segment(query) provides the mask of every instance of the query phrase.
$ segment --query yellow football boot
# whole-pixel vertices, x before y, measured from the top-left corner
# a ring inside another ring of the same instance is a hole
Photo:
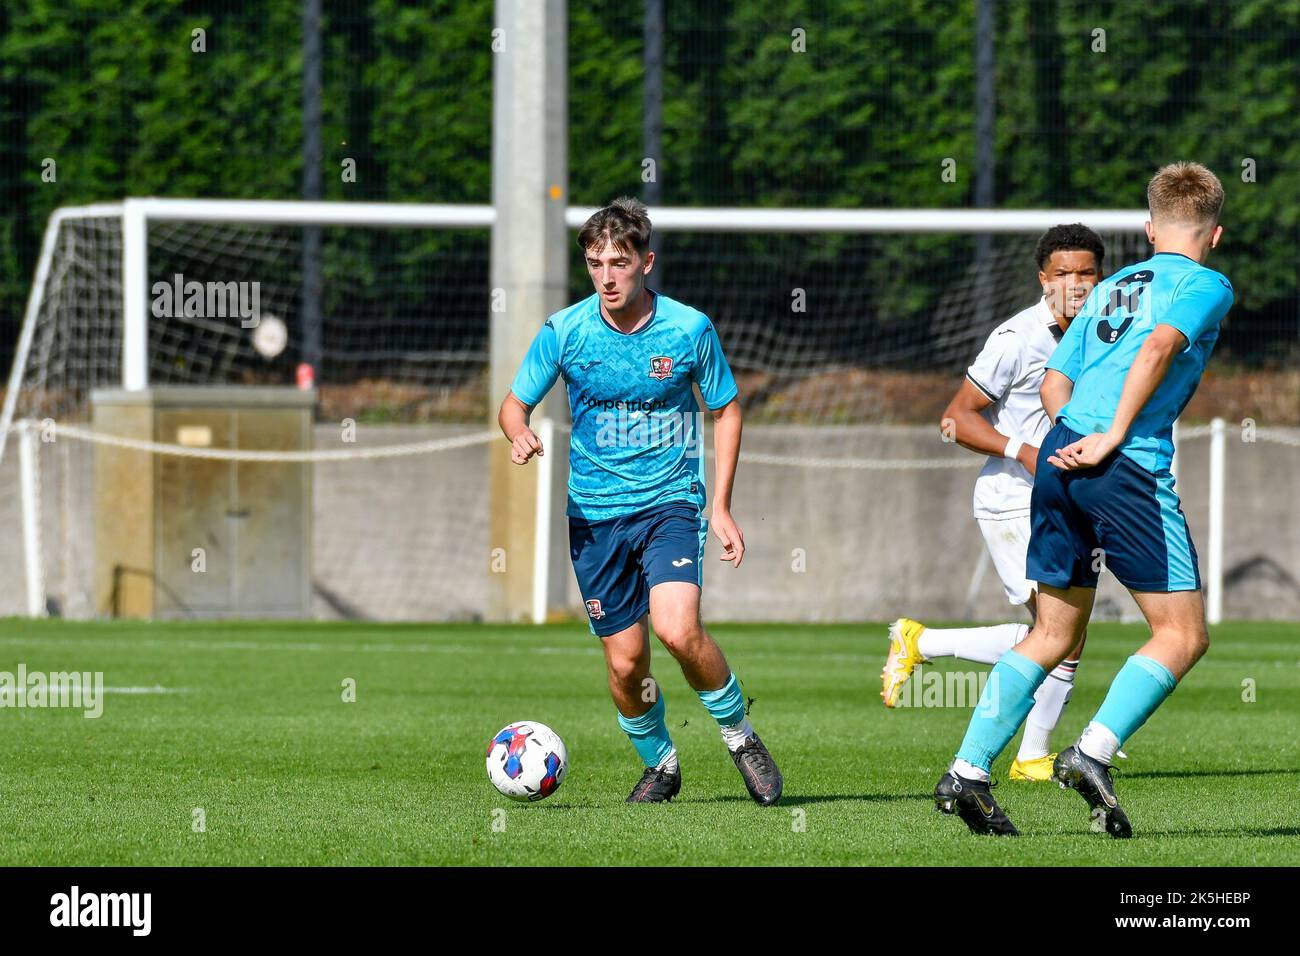
[[[1009,772],[1009,779],[1014,780],[1034,782],[1045,782],[1053,780],[1053,763],[1057,755],[1056,753],[1050,753],[1042,757],[1022,762],[1019,758],[1014,759]]]
[[[889,626],[890,647],[886,662],[881,674],[882,682],[881,697],[886,708],[895,708],[902,688],[911,675],[916,665],[924,660],[918,648],[918,640],[925,628],[919,621],[902,617]]]

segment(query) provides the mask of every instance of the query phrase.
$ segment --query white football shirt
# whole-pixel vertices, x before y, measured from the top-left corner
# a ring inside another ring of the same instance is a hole
[[[1041,299],[1036,304],[1018,313],[995,328],[967,373],[967,379],[993,403],[981,413],[999,433],[1037,447],[1051,427],[1039,394],[1047,363],[1063,333],[1045,300]],[[975,517],[997,519],[1018,517],[1029,513],[1033,478],[1025,467],[1017,461],[990,456],[976,481],[973,501]]]

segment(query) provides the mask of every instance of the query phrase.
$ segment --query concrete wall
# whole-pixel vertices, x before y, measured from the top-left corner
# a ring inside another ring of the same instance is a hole
[[[968,468],[921,471],[865,471],[742,464],[733,508],[749,548],[739,571],[719,562],[720,545],[711,537],[706,553],[705,615],[710,620],[884,621],[903,614],[938,620],[965,617],[966,593],[983,546],[969,506],[978,460],[955,446],[942,444],[932,429],[888,426],[748,426],[743,444],[747,451],[815,458],[947,458],[972,461]],[[504,441],[429,455],[316,465],[313,570],[315,612],[320,618],[353,617],[388,620],[475,620],[483,616],[492,557],[487,506],[487,455],[507,453]],[[1300,620],[1300,449],[1268,442],[1245,443],[1231,430],[1227,453],[1225,617]],[[76,449],[42,452],[43,522],[51,591],[72,614],[85,606],[77,580],[93,563],[84,557],[94,538],[87,531],[90,457]],[[0,469],[0,615],[20,612],[23,582],[18,524],[16,456],[7,455]],[[1208,438],[1182,443],[1179,489],[1204,568],[1208,539]],[[341,446],[337,426],[316,426],[317,449],[374,446],[480,431],[481,426],[373,426],[362,423],[354,446]],[[977,620],[1013,619],[995,575],[989,567],[972,610]],[[1137,608],[1113,579],[1104,578],[1098,597],[1098,618],[1134,619]],[[566,561],[571,613],[580,617],[583,607]],[[60,455],[69,462],[70,485],[63,482]],[[563,557],[565,542],[552,545]]]
[[[903,614],[937,619],[966,617],[966,592],[984,544],[971,513],[971,494],[978,462],[971,469],[923,471],[846,471],[742,464],[733,510],[750,550],[739,571],[717,562],[718,544],[710,540],[706,570],[706,615],[716,620],[882,620]],[[1230,437],[1227,453],[1225,617],[1300,620],[1300,485],[1294,477],[1300,465],[1300,449],[1265,443],[1245,444]],[[941,441],[931,428],[863,427],[836,428],[754,427],[745,429],[745,450],[806,457],[930,458],[975,456]],[[1208,530],[1208,438],[1183,443],[1178,486],[1204,572]],[[1115,579],[1104,575],[1098,595],[1098,618],[1137,619],[1136,605]],[[994,572],[989,568],[972,611],[977,619],[1005,620],[1010,610]],[[806,552],[806,572],[791,568],[796,547]]]
[[[355,617],[386,620],[477,620],[483,616],[488,596],[490,564],[488,497],[488,446],[483,444],[433,454],[318,465],[315,479],[313,575],[316,613],[322,618]],[[317,426],[316,448],[373,447],[484,431],[483,426],[380,426],[361,423],[357,428],[355,446],[340,445],[337,426]]]

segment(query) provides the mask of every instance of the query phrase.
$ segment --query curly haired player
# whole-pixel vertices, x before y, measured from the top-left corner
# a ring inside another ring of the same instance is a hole
[[[975,482],[973,504],[975,517],[1009,602],[1036,615],[1036,585],[1025,576],[1030,534],[1030,500],[1039,445],[1051,427],[1039,393],[1049,359],[1100,277],[1105,248],[1100,237],[1086,226],[1079,223],[1055,225],[1041,236],[1034,251],[1043,298],[994,328],[943,414],[940,427],[963,447],[989,457]],[[905,616],[890,626],[890,647],[882,674],[882,698],[886,707],[894,708],[916,666],[939,657],[955,657],[991,665],[1026,636],[1029,628],[1019,622],[968,628],[932,628]],[[1084,639],[1038,688],[1010,774],[1012,780],[1050,781],[1055,753],[1050,752],[1050,737],[1070,698]]]

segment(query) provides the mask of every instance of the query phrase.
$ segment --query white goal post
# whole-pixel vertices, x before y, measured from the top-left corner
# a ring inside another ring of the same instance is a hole
[[[120,261],[113,282],[120,296],[120,368],[114,384],[129,392],[150,388],[150,238],[153,230],[167,223],[259,226],[402,229],[490,230],[497,224],[496,210],[490,205],[407,204],[364,202],[131,198],[121,202],[63,208],[53,213],[45,233],[0,414],[0,465],[5,462],[8,433],[24,426],[16,420],[48,290],[58,271],[60,228],[77,220],[116,220],[120,225]],[[1060,222],[1082,222],[1104,234],[1139,235],[1147,218],[1146,210],[1031,210],[958,209],[948,210],[759,209],[660,207],[649,211],[656,231],[663,234],[801,235],[1032,236]],[[1210,519],[1207,584],[1211,621],[1217,621],[1222,608],[1224,465],[1221,424],[1211,434]],[[742,459],[756,465],[818,469],[899,470],[953,466],[936,460],[784,455],[748,451]],[[535,564],[540,570],[533,583],[533,620],[546,619],[547,563],[541,556],[550,547],[548,515],[538,513]],[[35,508],[34,466],[28,462],[21,467],[25,555],[39,565],[38,522],[28,509]],[[547,459],[537,478],[543,490],[564,480],[565,463]],[[575,231],[595,209],[572,206],[565,211],[566,225]],[[28,576],[29,610],[39,603],[33,590],[43,579],[38,566]],[[371,449],[372,458],[384,451]],[[542,494],[543,504],[554,499]]]

